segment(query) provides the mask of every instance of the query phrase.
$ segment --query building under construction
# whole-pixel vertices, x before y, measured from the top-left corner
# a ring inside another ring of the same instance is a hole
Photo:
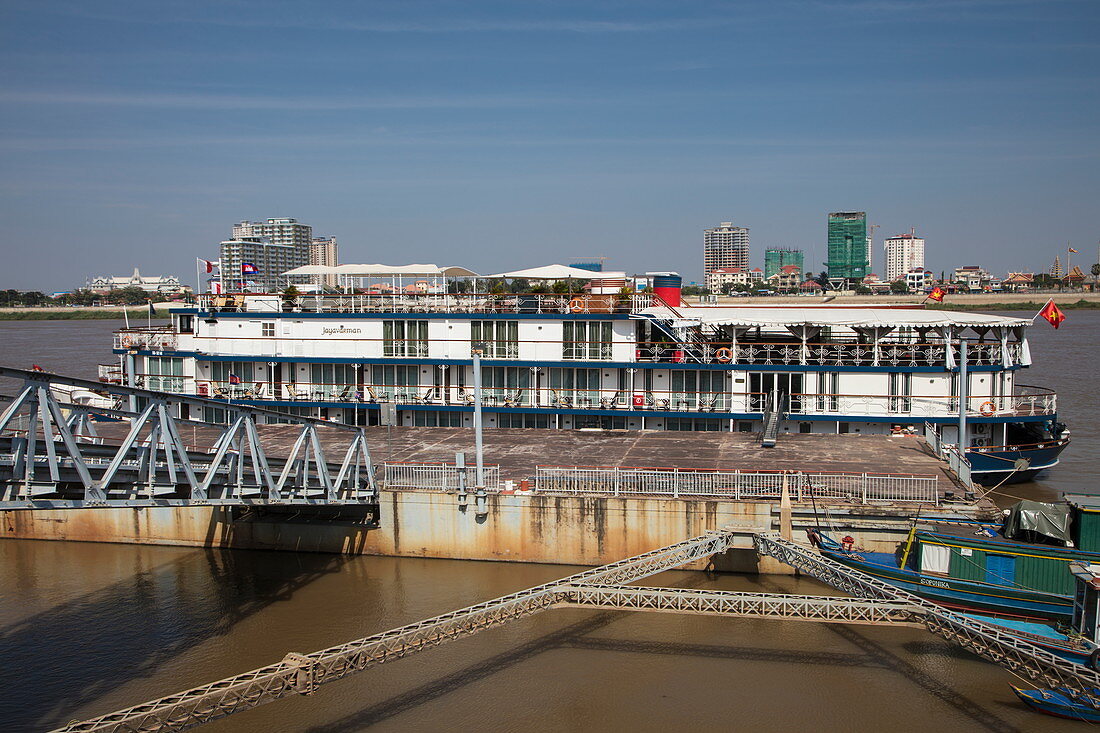
[[[765,248],[764,278],[769,278],[781,272],[785,266],[797,266],[800,273],[804,271],[804,254],[802,250],[798,250],[782,248]]]
[[[867,250],[867,217],[865,212],[836,212],[828,214],[828,255],[827,268],[830,282],[836,287],[847,287],[861,282],[869,273],[869,266]]]

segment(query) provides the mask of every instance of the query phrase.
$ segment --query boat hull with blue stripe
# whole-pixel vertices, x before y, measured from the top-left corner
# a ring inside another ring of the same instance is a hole
[[[1070,596],[1015,589],[993,584],[974,582],[920,572],[916,570],[899,568],[896,556],[892,553],[834,551],[822,549],[822,554],[840,563],[861,571],[895,586],[953,609],[1021,619],[1068,620],[1072,615],[1072,600]]]

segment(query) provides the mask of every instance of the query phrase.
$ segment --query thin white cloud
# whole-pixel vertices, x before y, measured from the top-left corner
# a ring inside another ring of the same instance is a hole
[[[343,96],[314,98],[292,95],[258,96],[211,94],[8,90],[0,92],[0,103],[121,106],[199,109],[270,110],[306,111],[456,108],[496,108],[596,102],[598,98],[571,97],[548,95],[490,95],[383,97],[356,96],[351,94]]]

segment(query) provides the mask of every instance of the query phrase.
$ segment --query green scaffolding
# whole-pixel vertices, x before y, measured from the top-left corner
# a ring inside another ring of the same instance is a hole
[[[830,279],[843,279],[849,282],[860,282],[869,274],[867,232],[867,218],[865,212],[836,212],[828,214],[828,272]]]

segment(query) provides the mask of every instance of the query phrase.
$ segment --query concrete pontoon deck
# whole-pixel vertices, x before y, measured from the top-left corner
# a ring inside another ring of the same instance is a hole
[[[763,449],[756,433],[716,432],[544,430],[540,429],[485,429],[484,436],[485,462],[499,465],[502,478],[518,480],[534,475],[536,466],[666,467],[671,468],[769,471],[774,470],[935,475],[946,490],[959,489],[956,479],[948,470],[946,464],[932,454],[922,438],[915,436],[863,436],[851,434],[782,434],[775,448]],[[374,462],[453,462],[455,452],[466,451],[468,465],[473,463],[473,434],[470,428],[412,427],[374,428],[366,429]],[[288,448],[293,434],[287,433]],[[264,426],[265,431],[279,428]]]

